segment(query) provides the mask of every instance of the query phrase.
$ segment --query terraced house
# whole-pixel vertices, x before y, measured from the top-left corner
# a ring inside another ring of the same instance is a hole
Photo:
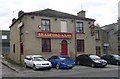
[[[111,23],[113,24],[106,25],[101,28],[107,32],[106,39],[107,37],[107,43],[106,41],[107,46],[107,50],[108,52],[106,53],[118,54],[119,52],[119,30],[118,23]]]
[[[16,19],[14,18],[10,27],[10,58],[18,63],[22,63],[25,56],[29,54],[39,54],[47,58],[54,54],[55,55],[60,55],[60,54],[64,55],[68,55],[74,58],[78,55],[81,54],[88,53],[92,53],[96,54],[96,49],[95,34],[94,24],[95,20],[90,18],[86,18],[85,13],[83,10],[77,13],[77,16],[75,15],[70,14],[53,10],[49,9],[44,9],[46,10],[42,10],[33,12],[23,13],[25,12],[21,11],[18,13],[18,18]]]

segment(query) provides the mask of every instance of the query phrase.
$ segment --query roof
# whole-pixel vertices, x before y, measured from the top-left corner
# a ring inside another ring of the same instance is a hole
[[[118,23],[113,23],[111,24],[100,27],[104,30],[108,30],[108,31],[118,28]]]
[[[45,9],[43,10],[37,11],[25,13],[20,16],[10,27],[19,19],[24,15],[32,15],[41,16],[50,17],[63,18],[75,19],[80,20],[92,21],[96,21],[94,20],[96,19],[86,18],[79,17],[75,15],[62,12],[61,12],[55,10],[49,9]]]
[[[32,15],[37,15],[42,16],[51,17],[64,18],[76,19],[89,20],[96,21],[94,19],[86,18],[78,17],[78,16],[66,13],[57,11],[55,10],[50,9],[46,9],[44,10],[43,10],[32,12],[27,13],[27,14]]]
[[[107,25],[101,27],[103,28],[104,27],[109,27],[114,26],[119,24],[117,23],[114,23],[110,24]]]

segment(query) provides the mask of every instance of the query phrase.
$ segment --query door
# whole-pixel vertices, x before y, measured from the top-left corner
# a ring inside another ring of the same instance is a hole
[[[67,45],[67,41],[65,40],[63,40],[61,44],[61,54],[63,55],[67,55],[68,49]]]

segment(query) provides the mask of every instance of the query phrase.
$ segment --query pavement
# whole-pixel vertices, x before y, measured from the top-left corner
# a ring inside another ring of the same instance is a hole
[[[16,71],[18,74],[21,70],[25,69],[25,68],[11,63],[7,61],[3,58],[2,57],[2,61],[1,61],[3,65],[4,65],[8,67],[14,71]]]

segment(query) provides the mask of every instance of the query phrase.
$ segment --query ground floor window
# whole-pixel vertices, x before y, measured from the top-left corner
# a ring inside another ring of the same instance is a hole
[[[42,41],[42,52],[51,52],[51,39],[49,39],[43,38]]]
[[[78,39],[77,42],[77,52],[84,52],[84,40],[82,39]]]
[[[96,46],[96,55],[100,56],[101,54],[101,47],[100,46]]]
[[[15,44],[13,44],[13,51],[15,54]]]

